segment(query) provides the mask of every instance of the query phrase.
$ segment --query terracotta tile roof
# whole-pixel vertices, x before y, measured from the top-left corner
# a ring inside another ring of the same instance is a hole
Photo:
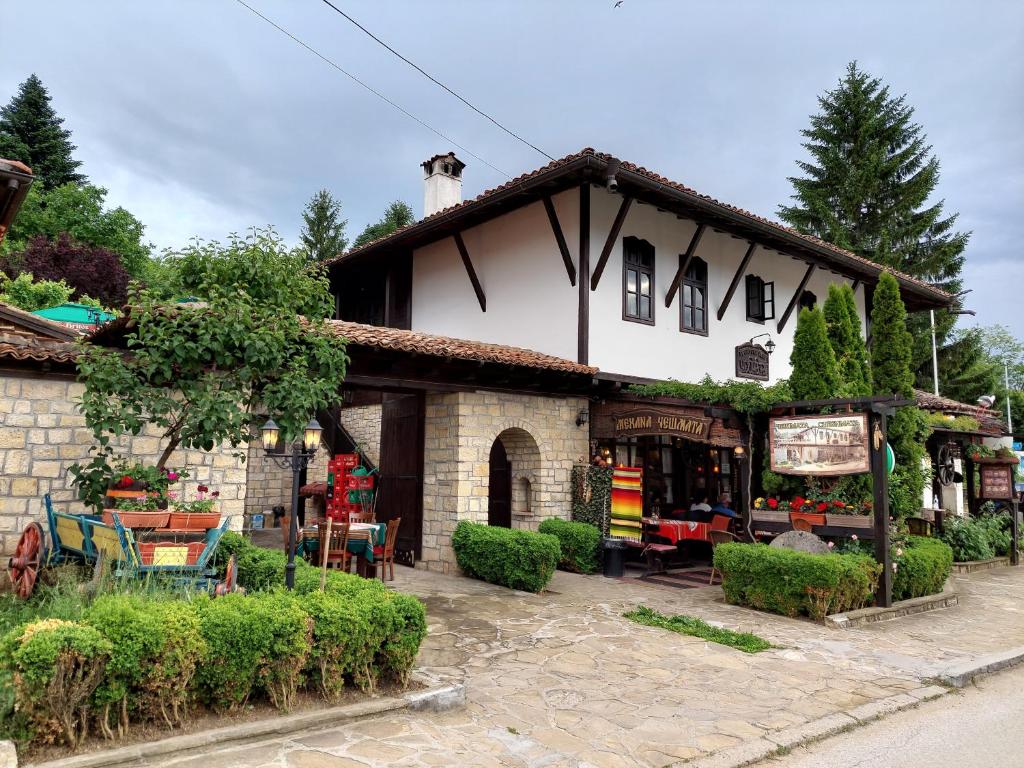
[[[351,344],[373,348],[505,365],[594,376],[598,369],[568,360],[521,348],[452,338],[413,331],[382,327],[332,319],[328,324],[338,335],[344,337]]]
[[[951,302],[953,297],[945,291],[904,273],[879,264],[813,236],[804,234],[790,227],[730,204],[725,203],[628,161],[621,161],[618,171],[634,174],[647,180],[738,216],[767,227],[778,235],[791,241],[802,242],[817,249],[860,264],[877,273],[888,271],[904,283],[914,285],[932,294],[937,298]],[[400,238],[407,233],[439,219],[460,215],[489,200],[499,193],[509,190],[549,173],[567,169],[575,163],[586,158],[593,158],[606,164],[616,159],[611,155],[599,152],[588,147],[512,179],[469,200],[442,210],[378,239],[351,250],[327,262],[334,263]]]
[[[77,347],[72,341],[78,334],[59,324],[7,304],[0,303],[0,359],[23,361],[73,363],[77,357]]]
[[[932,412],[956,415],[968,416],[977,420],[979,424],[979,431],[987,434],[998,435],[1006,434],[1006,425],[999,413],[990,409],[957,401],[949,398],[938,396],[922,390],[915,390],[915,398],[919,407]]]

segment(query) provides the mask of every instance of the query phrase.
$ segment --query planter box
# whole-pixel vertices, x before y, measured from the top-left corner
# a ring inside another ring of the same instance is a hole
[[[102,522],[108,525],[113,525],[113,513],[116,512],[125,528],[146,528],[159,529],[168,527],[169,513],[165,511],[143,511],[119,510],[107,508],[103,510]]]
[[[826,514],[826,525],[833,527],[837,527],[859,529],[873,529],[873,520],[872,516],[856,515],[832,514]]]
[[[757,510],[751,510],[751,520],[755,522],[789,523],[789,513],[785,511]]]
[[[805,521],[814,526],[826,525],[826,514],[822,513],[814,513],[790,512],[788,518],[790,521],[801,520]]]
[[[183,530],[205,530],[219,526],[221,521],[221,514],[216,512],[206,513],[194,513],[170,512],[168,528]]]

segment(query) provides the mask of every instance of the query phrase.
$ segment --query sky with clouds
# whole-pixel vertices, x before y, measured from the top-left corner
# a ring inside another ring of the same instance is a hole
[[[875,1],[643,0],[523,0],[335,1],[337,5],[412,60],[555,158],[588,146],[628,159],[715,197],[771,217],[792,192],[788,180],[802,154],[800,133],[821,92],[834,86],[851,59],[907,97],[942,164],[938,196],[972,234],[965,271],[969,306],[982,324],[1004,323],[1024,338],[1018,298],[1024,277],[1024,2]],[[321,186],[342,200],[352,238],[395,198],[408,201],[419,216],[422,206],[421,160],[455,147],[360,87],[234,0],[94,0],[0,0],[5,29],[0,52],[0,103],[33,71],[43,79],[74,137],[86,174],[147,225],[147,237],[160,248],[181,246],[195,235],[214,240],[255,225],[273,224],[289,242],[297,242],[303,204]],[[319,0],[245,0],[267,17],[502,172],[516,175],[546,163],[546,158],[505,134],[402,63]],[[456,149],[467,164],[464,193],[470,197],[505,180],[502,173]]]

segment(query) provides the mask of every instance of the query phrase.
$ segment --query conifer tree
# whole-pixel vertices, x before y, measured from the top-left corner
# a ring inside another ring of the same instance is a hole
[[[344,251],[348,242],[344,232],[348,221],[340,218],[341,204],[325,189],[321,189],[309,201],[303,214],[304,226],[300,234],[301,241],[312,261],[321,261],[338,255]]]
[[[33,74],[20,85],[17,94],[4,106],[0,108],[0,155],[27,163],[44,188],[48,190],[68,183],[83,184],[87,178],[76,170],[82,164],[71,156],[76,147],[71,143],[71,132],[62,127],[63,121],[51,106],[49,93],[39,78]]]
[[[791,368],[790,384],[795,400],[817,400],[835,397],[841,391],[842,386],[834,352],[829,341],[827,325],[823,312],[816,308],[804,308],[800,312],[794,338],[794,345],[790,360]]]
[[[397,200],[389,204],[381,220],[373,224],[368,225],[360,234],[353,243],[353,248],[358,248],[368,243],[384,237],[401,228],[415,222],[415,216],[410,206],[403,201]]]
[[[865,73],[853,61],[836,88],[819,97],[820,112],[810,117],[810,127],[802,131],[811,161],[798,163],[804,176],[789,178],[794,188],[793,205],[779,207],[779,217],[803,233],[814,235],[876,262],[901,271],[955,293],[961,289],[961,272],[969,233],[955,232],[957,214],[945,215],[942,201],[928,202],[939,181],[939,164],[921,126],[913,121],[914,111],[904,96],[894,97],[880,79]],[[912,369],[922,382],[931,376],[930,320],[924,313],[909,320],[912,335]],[[956,318],[943,312],[936,317],[939,344],[943,347]]]
[[[836,360],[842,385],[841,394],[852,397],[870,395],[870,386],[866,371],[867,365],[864,345],[860,330],[860,323],[852,291],[849,285],[831,284],[829,288],[829,293],[823,307],[823,312],[827,325],[828,335]]]

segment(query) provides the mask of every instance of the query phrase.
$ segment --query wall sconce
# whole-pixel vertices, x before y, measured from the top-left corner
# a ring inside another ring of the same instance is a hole
[[[737,460],[742,460],[746,458],[746,449],[742,446],[736,446],[733,451],[734,455]]]
[[[749,342],[750,344],[754,344],[755,340],[762,337],[768,337],[768,340],[763,346],[769,355],[771,355],[776,347],[776,344],[773,342],[769,333],[763,333],[751,338]]]
[[[581,409],[576,416],[576,426],[579,427],[584,425],[588,423],[589,419],[589,411],[585,409]]]

